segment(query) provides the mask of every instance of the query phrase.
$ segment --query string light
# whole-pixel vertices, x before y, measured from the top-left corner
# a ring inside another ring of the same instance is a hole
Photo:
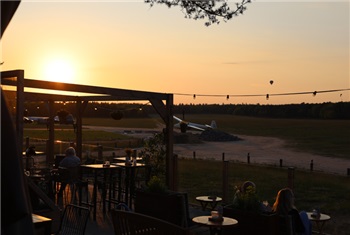
[[[346,88],[344,89],[340,89],[326,90],[316,91],[296,92],[279,93],[267,94],[233,94],[229,95],[209,94],[195,94],[177,93],[173,93],[174,95],[185,96],[193,96],[193,99],[197,99],[195,98],[199,96],[208,97],[223,97],[227,99],[228,99],[231,97],[266,97],[267,99],[271,97],[272,96],[283,96],[302,95],[311,94],[315,97],[317,93],[328,93],[344,91],[349,91],[350,89],[350,88]]]

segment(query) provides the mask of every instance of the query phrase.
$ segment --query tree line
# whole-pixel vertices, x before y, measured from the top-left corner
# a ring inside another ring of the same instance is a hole
[[[324,119],[350,119],[350,102],[341,102],[335,103],[328,102],[324,103],[312,104],[307,103],[295,104],[272,105],[250,104],[179,104],[173,106],[173,113],[177,115],[188,114],[222,114],[246,116],[272,118],[293,118]],[[89,102],[83,114],[83,117],[91,117],[100,118],[120,116],[123,118],[143,118],[152,116],[156,114],[156,112],[150,104],[128,103],[96,102]],[[25,116],[48,116],[49,111],[45,102],[31,102],[25,104]],[[55,103],[54,106],[55,112],[58,113],[65,111],[76,116],[76,103],[65,103]]]

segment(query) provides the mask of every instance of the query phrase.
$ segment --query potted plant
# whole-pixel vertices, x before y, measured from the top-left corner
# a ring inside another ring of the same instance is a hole
[[[229,217],[237,219],[239,222],[237,229],[234,234],[270,234],[268,235],[278,234],[279,228],[279,219],[277,215],[269,213],[265,211],[263,205],[259,199],[256,189],[255,184],[250,181],[246,181],[241,187],[235,187],[235,195],[232,204],[227,205],[223,207],[223,215]],[[252,226],[252,221],[254,221],[254,226]]]
[[[185,202],[187,194],[175,192],[168,190],[166,186],[162,180],[158,176],[153,176],[148,183],[144,189],[136,191],[134,204],[135,208],[135,212],[148,215],[154,217],[176,224],[180,226],[186,226],[187,219],[186,200]]]

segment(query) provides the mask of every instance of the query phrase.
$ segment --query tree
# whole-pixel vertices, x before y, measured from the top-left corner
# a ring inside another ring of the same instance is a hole
[[[60,124],[66,124],[66,120],[68,115],[69,115],[69,112],[65,110],[62,109],[57,112],[57,117],[58,115]]]
[[[151,8],[155,4],[164,4],[170,8],[174,6],[180,6],[185,15],[185,18],[191,18],[196,20],[199,19],[206,19],[205,25],[209,26],[214,23],[219,24],[221,18],[225,22],[233,18],[233,17],[243,13],[246,9],[245,5],[251,2],[251,0],[240,0],[241,2],[235,4],[236,8],[235,10],[231,10],[227,3],[227,0],[196,0],[198,1],[190,0],[145,0],[145,2],[150,4]]]

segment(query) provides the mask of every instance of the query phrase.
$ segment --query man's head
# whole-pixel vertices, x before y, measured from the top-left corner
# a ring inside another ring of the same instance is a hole
[[[66,156],[75,156],[76,154],[75,149],[73,147],[69,147],[68,149],[67,147],[65,154],[66,152]]]

